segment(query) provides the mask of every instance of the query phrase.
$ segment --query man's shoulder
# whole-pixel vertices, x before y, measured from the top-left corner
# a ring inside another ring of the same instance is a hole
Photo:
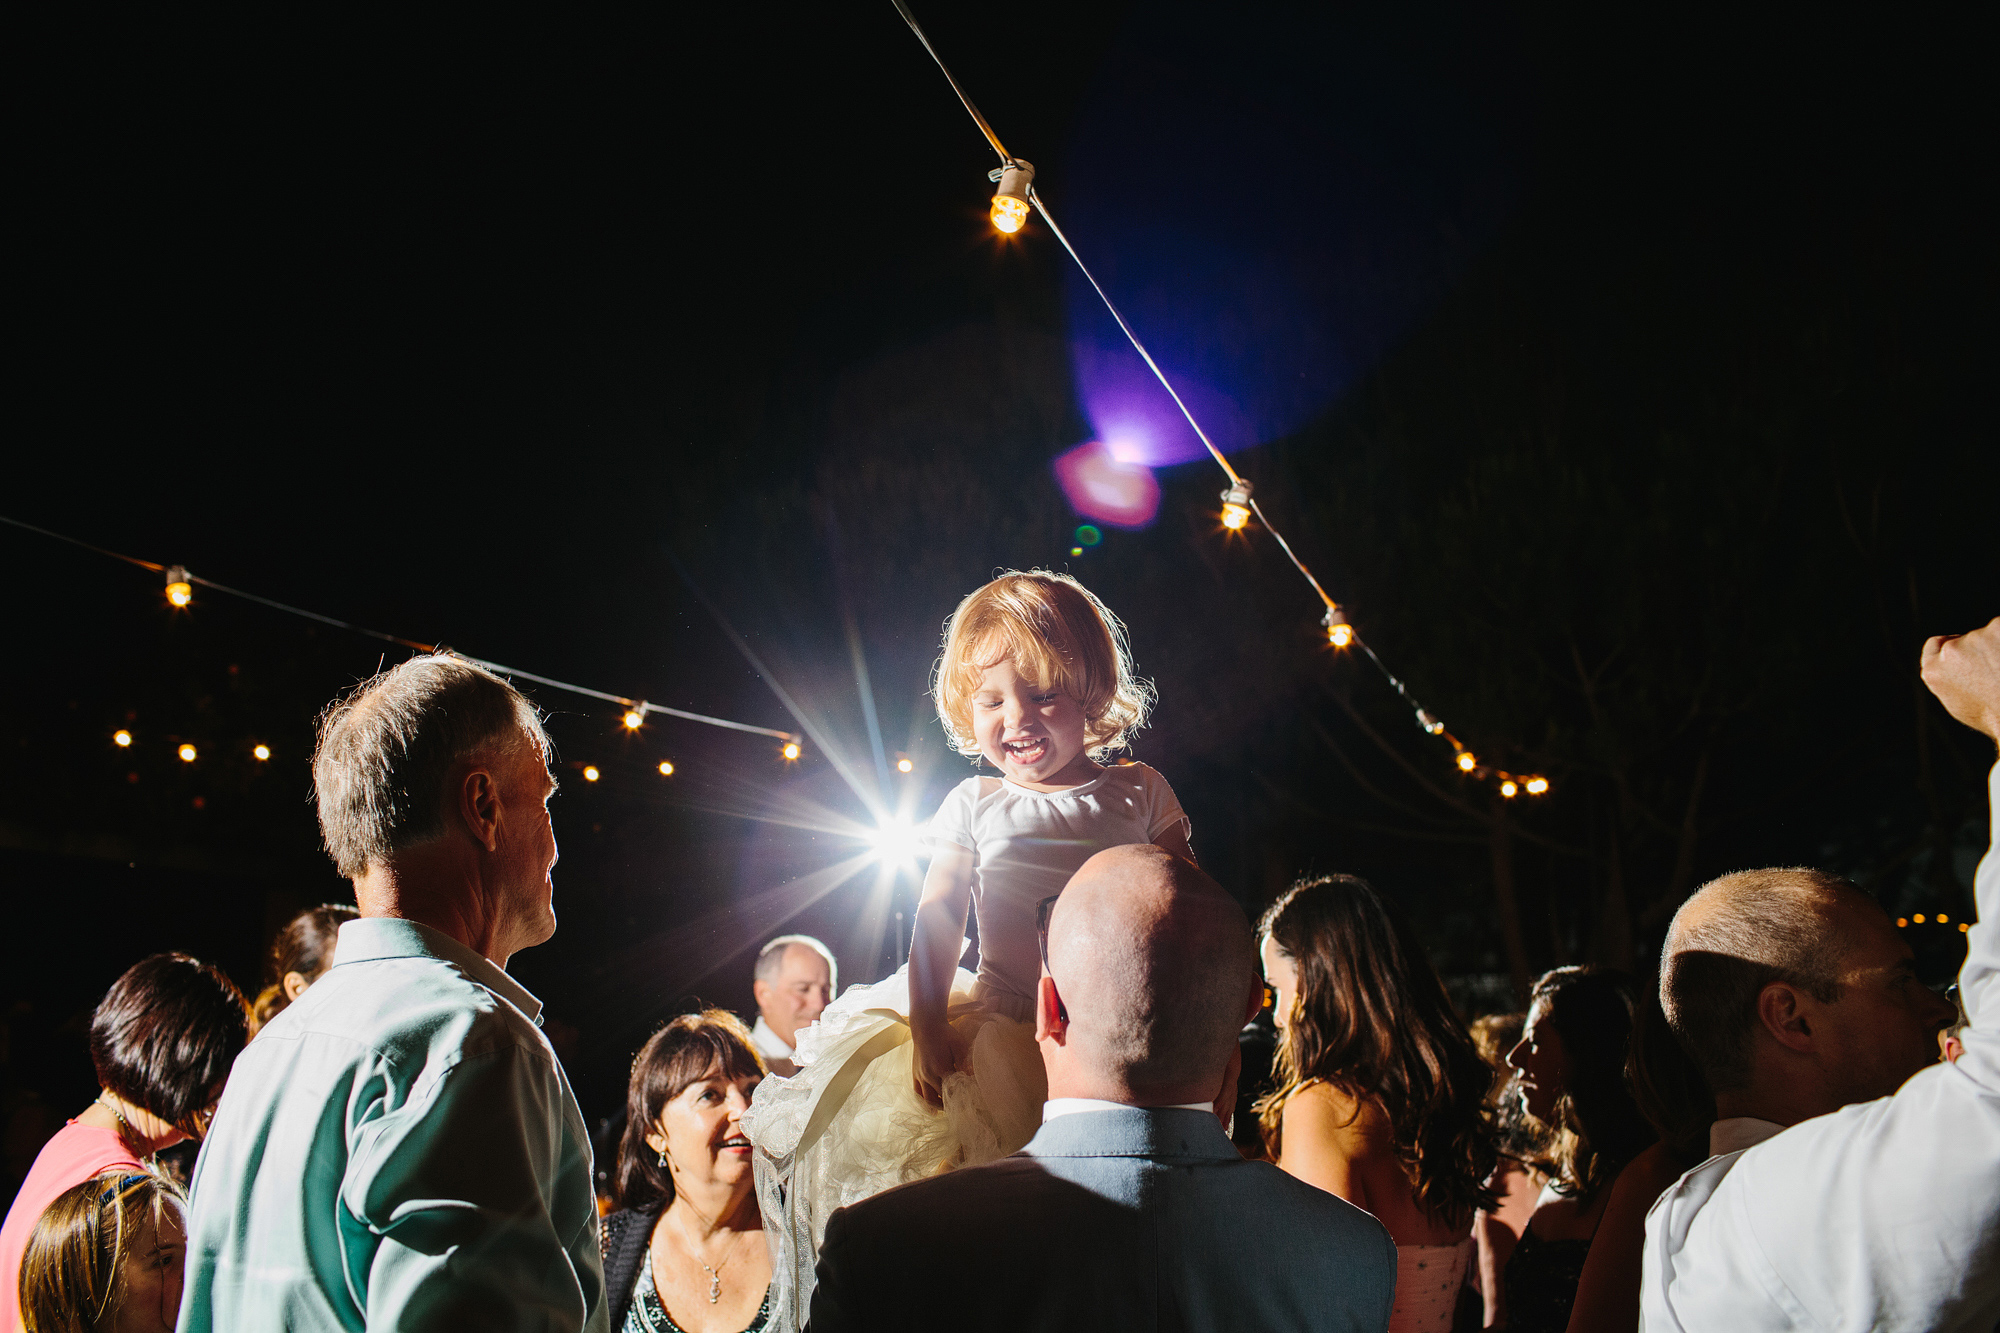
[[[260,1034],[257,1042],[326,1039],[352,1043],[357,1051],[393,1058],[432,1056],[450,1050],[466,1056],[519,1047],[540,1051],[545,1045],[534,1023],[516,1007],[445,960],[418,957],[400,957],[343,963],[329,970]]]

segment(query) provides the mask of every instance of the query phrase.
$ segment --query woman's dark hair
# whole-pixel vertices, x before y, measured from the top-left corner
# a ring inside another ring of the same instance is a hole
[[[276,934],[266,954],[264,986],[253,1005],[254,1026],[259,1029],[291,1004],[284,987],[284,977],[295,971],[309,983],[318,978],[330,964],[340,925],[359,916],[355,907],[341,904],[324,904],[299,913]]]
[[[613,1206],[625,1210],[673,1200],[673,1188],[668,1169],[658,1164],[658,1155],[644,1140],[655,1131],[665,1107],[695,1082],[717,1075],[732,1081],[745,1077],[763,1078],[768,1072],[747,1028],[735,1014],[716,1008],[697,1013],[679,1016],[654,1033],[634,1058],[628,1089],[626,1125],[619,1146],[617,1167],[613,1181]]]
[[[1444,1220],[1496,1205],[1486,1181],[1497,1161],[1494,1131],[1485,1102],[1493,1078],[1427,956],[1404,919],[1364,879],[1338,875],[1303,881],[1278,900],[1260,920],[1259,936],[1270,939],[1298,967],[1294,1007],[1282,1032],[1273,1073],[1278,1088],[1257,1107],[1275,1158],[1284,1103],[1314,1079],[1328,1083],[1353,1098],[1376,1100],[1390,1121],[1392,1146],[1423,1209]]]
[[[138,962],[113,983],[93,1014],[90,1037],[91,1056],[99,1084],[116,1096],[169,1123],[191,1137],[198,1137],[198,1118],[211,1104],[249,1037],[249,1008],[239,989],[219,968],[181,953],[161,953]]]
[[[1716,1118],[1715,1099],[1701,1071],[1672,1032],[1654,986],[1644,999],[1632,1035],[1627,1076],[1637,1107],[1684,1169],[1698,1164],[1709,1155],[1709,1131]]]
[[[1544,973],[1531,990],[1531,1016],[1540,1005],[1539,1023],[1549,1023],[1559,1035],[1568,1059],[1568,1074],[1550,1124],[1549,1152],[1558,1191],[1587,1200],[1613,1181],[1621,1167],[1658,1138],[1628,1090],[1625,1077],[1637,1006],[1633,978],[1621,971],[1593,966],[1566,966]]]

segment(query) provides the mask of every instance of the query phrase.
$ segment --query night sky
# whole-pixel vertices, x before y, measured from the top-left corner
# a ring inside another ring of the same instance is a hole
[[[1997,480],[1987,403],[1995,258],[1976,191],[1987,159],[1970,37],[1940,17],[1646,18],[1446,4],[1260,10],[1029,4],[917,13],[1077,244],[1371,645],[1485,762],[1551,776],[1550,796],[1503,810],[1356,655],[1326,648],[1315,599],[1262,531],[1227,540],[1214,520],[1221,483],[1040,223],[1005,241],[985,221],[994,156],[888,3],[610,19],[576,14],[50,15],[19,45],[5,515],[338,618],[655,703],[796,730],[777,684],[820,736],[789,766],[771,740],[657,718],[632,738],[612,706],[533,686],[559,747],[557,937],[513,966],[544,999],[588,1115],[617,1106],[628,1057],[655,1023],[698,998],[748,1008],[748,955],[784,922],[828,939],[849,982],[886,973],[916,878],[826,880],[866,810],[839,770],[920,819],[971,767],[946,749],[924,693],[941,626],[956,600],[1002,566],[1070,568],[1122,615],[1162,705],[1134,752],[1175,782],[1204,864],[1254,912],[1302,872],[1365,873],[1412,911],[1467,1008],[1504,1006],[1515,974],[1588,959],[1646,970],[1673,905],[1708,876],[1751,864],[1821,864],[1855,876],[1897,913],[1968,914],[1987,756],[1915,683],[1918,645],[2000,612],[1990,540]],[[154,573],[0,527],[9,594],[0,839],[7,1114],[37,1097],[67,1115],[92,1094],[79,1025],[108,981],[143,954],[171,946],[220,961],[254,993],[263,941],[294,909],[347,893],[318,849],[306,767],[315,712],[403,650],[208,591],[174,614]],[[1158,517],[1071,557],[1076,525],[1051,461],[1095,439],[1157,466]],[[1911,930],[1932,980],[1955,969],[1957,931]],[[856,666],[866,673],[885,760],[913,758],[908,779],[878,768]]]

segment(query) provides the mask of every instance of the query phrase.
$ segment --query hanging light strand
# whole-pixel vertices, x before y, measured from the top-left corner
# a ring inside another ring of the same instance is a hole
[[[574,684],[477,657],[442,646],[393,635],[216,582],[193,574],[180,565],[168,566],[121,553],[0,514],[0,522],[168,576],[169,586],[192,584],[339,629],[427,653],[447,653],[497,674],[528,680],[547,687],[615,704],[644,719],[647,714],[657,713],[707,725],[776,738],[795,748],[803,739],[797,733],[738,722],[732,720],[656,704]],[[186,601],[169,593],[176,606],[186,606]]]
[[[1000,159],[1003,167],[988,179],[1014,181],[1091,286],[1139,356],[1177,406],[1204,447],[1229,480],[1230,488],[1223,493],[1225,526],[1239,531],[1253,513],[1323,603],[1329,642],[1336,648],[1358,645],[1412,711],[1421,729],[1452,744],[1459,769],[1480,778],[1498,777],[1505,797],[1523,789],[1539,796],[1549,789],[1547,778],[1510,775],[1482,767],[1469,750],[1417,701],[1403,681],[1394,675],[1348,621],[1338,605],[1280,531],[1264,514],[1247,480],[1238,473],[1207,433],[1061,228],[1033,184],[1033,168],[1009,154],[938,53],[903,0],[891,1],[929,54]],[[1003,220],[1000,198],[996,198],[994,218],[1004,232],[1019,231],[1020,221],[1011,211]]]

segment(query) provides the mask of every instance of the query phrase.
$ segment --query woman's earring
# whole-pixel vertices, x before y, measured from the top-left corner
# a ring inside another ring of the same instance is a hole
[[[657,1165],[662,1168],[668,1167],[668,1161],[663,1149],[658,1153],[657,1160]]]

